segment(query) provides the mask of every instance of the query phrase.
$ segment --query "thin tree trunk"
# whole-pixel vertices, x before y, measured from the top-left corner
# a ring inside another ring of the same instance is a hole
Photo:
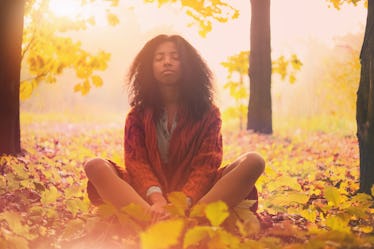
[[[361,63],[361,73],[360,82],[357,94],[357,108],[356,112],[357,130],[357,135],[359,143],[360,159],[360,191],[363,192],[370,193],[371,188],[374,183],[374,2],[369,0],[368,3],[368,11],[365,35],[360,57]]]
[[[251,0],[251,7],[250,50],[249,67],[250,89],[250,95],[248,107],[247,126],[247,130],[253,130],[260,133],[270,134],[273,132],[272,127],[272,116],[271,93],[271,46],[270,23],[270,0]]]
[[[19,102],[20,71],[22,44],[23,23],[24,13],[24,0],[2,0],[0,4],[0,154],[16,154],[21,151],[20,140]]]

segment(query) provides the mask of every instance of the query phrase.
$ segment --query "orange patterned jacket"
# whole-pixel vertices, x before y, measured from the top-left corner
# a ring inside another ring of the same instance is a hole
[[[186,118],[183,112],[178,114],[178,122],[170,140],[168,164],[164,164],[160,157],[157,142],[157,133],[152,110],[147,109],[140,111],[136,108],[132,108],[126,117],[124,146],[126,170],[128,174],[128,178],[129,182],[133,187],[142,197],[146,199],[146,191],[152,186],[160,186],[164,194],[174,191],[181,191],[191,198],[193,203],[199,200],[202,196],[208,192],[215,182],[217,177],[218,171],[222,161],[222,146],[221,123],[220,112],[216,106],[212,106],[210,110],[206,112],[200,121],[196,122],[192,122]]]

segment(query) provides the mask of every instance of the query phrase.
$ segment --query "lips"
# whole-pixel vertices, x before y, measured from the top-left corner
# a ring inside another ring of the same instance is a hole
[[[167,75],[176,73],[172,70],[168,70],[170,69],[162,71],[162,74]]]

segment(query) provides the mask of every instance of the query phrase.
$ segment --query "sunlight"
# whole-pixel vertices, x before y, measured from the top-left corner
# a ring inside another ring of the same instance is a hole
[[[94,17],[96,26],[107,26],[107,21],[106,12],[101,10],[105,9],[104,8],[105,3],[103,2],[89,4],[83,5],[79,1],[75,0],[67,0],[63,1],[59,0],[50,0],[49,5],[49,9],[58,17],[66,17],[70,19],[88,19]]]
[[[59,0],[50,0],[49,7],[51,11],[55,14],[60,17],[69,17],[73,18],[77,17],[80,13],[79,12],[81,8],[81,6],[79,2],[75,0],[67,0],[63,1]]]

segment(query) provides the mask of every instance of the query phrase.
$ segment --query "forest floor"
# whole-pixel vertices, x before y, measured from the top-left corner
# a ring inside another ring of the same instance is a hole
[[[33,249],[56,248],[70,249],[143,248],[272,248],[374,248],[374,200],[372,195],[358,193],[359,179],[359,156],[357,138],[353,135],[339,135],[320,132],[286,135],[261,135],[246,131],[223,129],[224,149],[223,165],[229,163],[245,151],[256,151],[266,159],[266,169],[256,185],[259,192],[259,208],[257,217],[242,207],[232,210],[221,203],[196,208],[188,213],[180,202],[178,193],[171,197],[175,215],[172,219],[149,225],[136,207],[130,207],[120,212],[108,206],[94,207],[89,203],[86,193],[86,179],[81,165],[86,159],[97,156],[111,159],[119,164],[123,164],[123,128],[121,123],[90,122],[52,122],[40,120],[36,122],[23,122],[22,127],[22,145],[24,154],[16,157],[0,156],[0,248]]]

